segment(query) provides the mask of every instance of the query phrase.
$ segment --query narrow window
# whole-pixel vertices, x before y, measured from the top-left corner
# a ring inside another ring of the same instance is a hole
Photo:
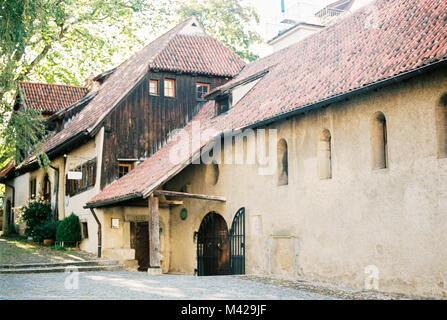
[[[203,98],[210,90],[210,84],[201,83],[197,83],[196,85],[197,91],[197,99],[203,99]]]
[[[88,239],[89,235],[88,237],[88,223],[86,222],[81,222],[82,231],[82,235],[83,239]]]
[[[164,82],[164,90],[165,96],[170,97],[175,97],[175,80],[171,79],[165,79]]]
[[[278,184],[279,186],[284,185],[288,185],[288,150],[287,143],[284,139],[280,139],[277,145],[277,156],[278,178]]]
[[[149,85],[149,89],[150,95],[156,95],[154,96],[158,95],[158,80],[150,80]]]
[[[132,170],[132,165],[129,163],[119,163],[119,178],[123,177],[125,175]]]
[[[387,139],[387,125],[385,115],[381,112],[377,112],[373,117],[371,127],[371,135],[372,157],[372,170],[383,169],[388,167],[388,162]]]
[[[437,132],[438,154],[438,158],[447,158],[447,92],[441,98],[438,103],[436,111]]]
[[[48,175],[45,175],[44,179],[43,192],[44,199],[48,201],[49,202],[51,202],[51,183],[49,179]]]
[[[318,148],[318,170],[319,178],[323,180],[332,178],[331,149],[331,136],[330,131],[326,129],[321,132],[319,139]]]
[[[36,194],[37,190],[36,186],[37,186],[36,180],[35,178],[31,180],[30,181],[30,186],[29,195],[30,199],[32,199],[36,197],[38,195]]]

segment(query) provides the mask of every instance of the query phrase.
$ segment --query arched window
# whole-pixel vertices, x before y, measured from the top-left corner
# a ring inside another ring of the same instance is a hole
[[[330,131],[326,129],[321,132],[319,139],[318,148],[318,173],[320,179],[331,179],[332,177],[331,151],[331,136]]]
[[[44,199],[48,201],[49,202],[51,202],[51,183],[49,179],[48,175],[45,175],[44,179],[43,188],[43,193]]]
[[[288,150],[287,143],[284,139],[280,139],[278,142],[277,147],[277,154],[278,176],[278,185],[287,185],[288,183]]]
[[[371,135],[372,157],[372,170],[387,168],[388,166],[387,136],[387,125],[385,115],[381,112],[376,112],[373,117],[371,127]]]
[[[437,133],[438,153],[438,158],[447,158],[447,92],[441,98],[438,103],[436,110]]]

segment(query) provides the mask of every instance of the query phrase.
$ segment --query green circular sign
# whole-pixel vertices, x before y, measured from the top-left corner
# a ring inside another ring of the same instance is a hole
[[[186,220],[187,218],[188,213],[186,208],[182,208],[182,210],[180,212],[180,217],[182,220]]]

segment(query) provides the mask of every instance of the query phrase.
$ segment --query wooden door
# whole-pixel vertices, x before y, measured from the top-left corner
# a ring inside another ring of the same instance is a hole
[[[131,248],[135,249],[135,258],[138,262],[139,266],[138,271],[146,271],[149,267],[149,241],[148,222],[132,222],[130,228],[131,226]]]

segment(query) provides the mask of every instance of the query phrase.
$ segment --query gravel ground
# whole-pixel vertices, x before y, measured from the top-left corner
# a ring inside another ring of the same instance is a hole
[[[218,300],[255,300],[259,299],[268,300],[306,300],[337,299],[336,297],[285,287],[229,276],[198,277],[185,275],[170,275],[150,276],[142,272],[93,272],[79,273],[79,284],[78,289],[65,289],[65,282],[72,285],[76,282],[67,280],[67,276],[73,276],[74,274],[57,273],[37,274],[22,274],[0,275],[0,299],[89,299],[109,299],[126,300],[143,299],[152,300],[167,299],[171,300],[178,299],[186,300],[191,299]]]
[[[0,238],[0,265],[9,264],[41,263],[67,262],[78,261],[84,261],[94,259],[96,259],[95,256],[89,253],[78,250],[62,251],[55,250],[38,244],[28,243],[26,241],[15,239]]]

